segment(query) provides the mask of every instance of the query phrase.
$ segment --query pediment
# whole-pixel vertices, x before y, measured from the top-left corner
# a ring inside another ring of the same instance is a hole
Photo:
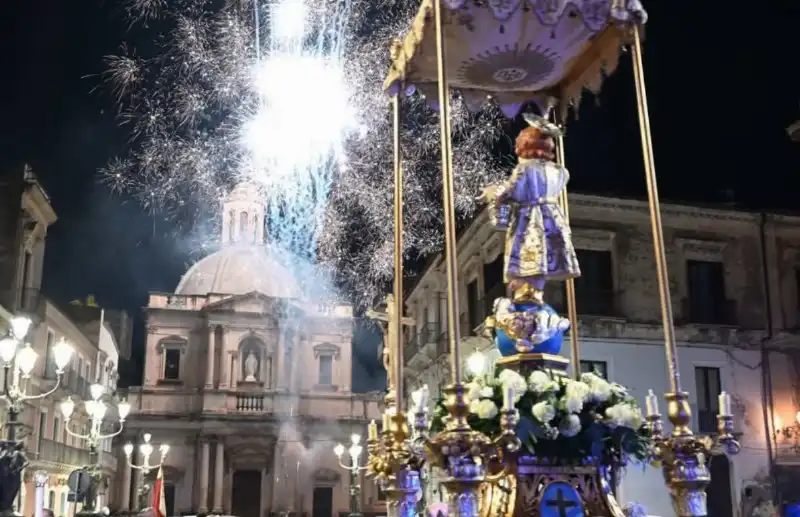
[[[224,297],[220,295],[220,299],[214,301],[208,304],[204,307],[204,311],[210,313],[245,313],[267,315],[271,315],[277,320],[284,311],[284,303],[279,299],[273,298],[255,291],[242,295],[237,295]],[[216,295],[209,295],[210,298]]]
[[[341,478],[341,474],[337,471],[327,468],[320,468],[316,470],[314,476],[314,480],[319,483],[329,483],[333,484],[338,483]]]

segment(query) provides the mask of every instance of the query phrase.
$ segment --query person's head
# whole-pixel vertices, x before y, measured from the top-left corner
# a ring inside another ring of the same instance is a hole
[[[517,137],[515,143],[515,152],[518,158],[525,159],[539,159],[554,160],[555,141],[551,135],[543,133],[541,129],[532,126],[524,128]]]

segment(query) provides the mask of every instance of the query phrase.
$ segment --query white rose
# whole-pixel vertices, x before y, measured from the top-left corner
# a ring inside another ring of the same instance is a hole
[[[529,389],[536,393],[545,393],[551,391],[553,391],[558,388],[558,384],[554,381],[551,378],[547,373],[537,370],[532,373],[529,377]]]
[[[559,426],[559,430],[562,435],[566,437],[574,437],[580,432],[581,428],[580,418],[574,414],[569,414],[561,420]]]
[[[554,419],[556,412],[555,408],[550,404],[546,402],[542,401],[535,404],[532,408],[532,413],[535,418],[541,423],[546,424],[550,422]]]
[[[487,386],[480,389],[479,397],[483,398],[490,398],[494,395],[494,391],[491,387]]]
[[[627,427],[635,430],[640,428],[643,422],[643,418],[640,409],[625,403],[620,403],[606,409],[606,416],[611,426]]]
[[[494,417],[498,414],[498,409],[494,402],[487,399],[483,399],[478,403],[476,412],[477,416],[483,419],[490,419]]]
[[[507,369],[502,371],[498,377],[498,379],[503,387],[512,386],[514,393],[514,403],[518,402],[527,389],[528,387],[527,383],[523,377],[518,373],[509,369]]]
[[[590,387],[590,392],[588,398],[589,400],[597,402],[605,402],[612,396],[612,388],[610,384],[599,376],[592,374],[585,374],[580,378]]]
[[[583,409],[583,405],[587,398],[590,392],[590,387],[583,382],[570,380],[567,384],[565,394],[566,410],[571,413],[578,413]]]

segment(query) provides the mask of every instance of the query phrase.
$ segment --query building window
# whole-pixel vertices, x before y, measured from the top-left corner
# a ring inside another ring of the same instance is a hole
[[[319,379],[318,383],[322,386],[329,386],[333,384],[332,373],[333,357],[329,355],[321,355],[319,358]]]
[[[717,431],[717,423],[716,421],[719,410],[718,403],[718,397],[721,391],[721,377],[719,368],[709,367],[696,367],[695,370],[698,422],[699,430],[702,433],[712,433]]]
[[[686,317],[693,323],[724,324],[734,323],[729,317],[729,307],[725,295],[724,264],[720,262],[689,260],[687,264],[688,296],[688,304]]]
[[[484,309],[481,305],[481,301],[479,298],[478,279],[475,279],[467,285],[468,320],[469,329],[468,327],[467,332],[468,335],[475,335],[475,330],[482,322],[484,315]]]
[[[167,380],[180,380],[180,361],[181,351],[177,348],[167,348],[164,352],[164,373],[163,378]]]
[[[483,266],[483,274],[485,293],[484,299],[485,303],[484,310],[485,315],[491,313],[495,299],[506,296],[506,288],[504,282],[504,258],[502,252],[494,261]]]
[[[613,283],[613,264],[611,251],[590,250],[578,249],[576,253],[581,271],[581,276],[575,279],[576,303],[577,312],[582,315],[601,316],[615,316],[615,309]]]
[[[600,376],[604,379],[608,379],[608,375],[607,362],[601,361],[581,360],[580,365],[581,373],[593,373]]]
[[[41,411],[39,415],[38,430],[38,434],[37,438],[38,442],[37,450],[41,452],[41,444],[43,439],[45,439],[45,436],[47,424],[47,413]]]
[[[53,422],[52,439],[55,442],[59,441],[58,440],[59,433],[60,429],[60,423],[59,418],[54,416]]]
[[[47,508],[53,511],[55,511],[55,501],[56,495],[54,490],[50,490],[48,496],[48,504]]]

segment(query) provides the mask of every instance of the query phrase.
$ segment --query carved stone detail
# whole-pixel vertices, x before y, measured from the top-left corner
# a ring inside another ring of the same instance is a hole
[[[341,353],[341,348],[337,345],[330,343],[320,343],[313,346],[313,350],[315,359],[317,359],[321,356],[331,356],[335,359],[339,361]]]
[[[723,262],[723,256],[727,243],[718,241],[678,238],[676,241],[686,259],[719,262]]]
[[[177,336],[170,336],[162,339],[158,342],[156,346],[156,350],[161,353],[168,349],[179,349],[182,355],[185,355],[188,345],[187,339]]]
[[[572,227],[572,231],[573,243],[576,249],[596,251],[612,251],[616,235],[614,231],[596,229],[592,229],[576,227]]]

